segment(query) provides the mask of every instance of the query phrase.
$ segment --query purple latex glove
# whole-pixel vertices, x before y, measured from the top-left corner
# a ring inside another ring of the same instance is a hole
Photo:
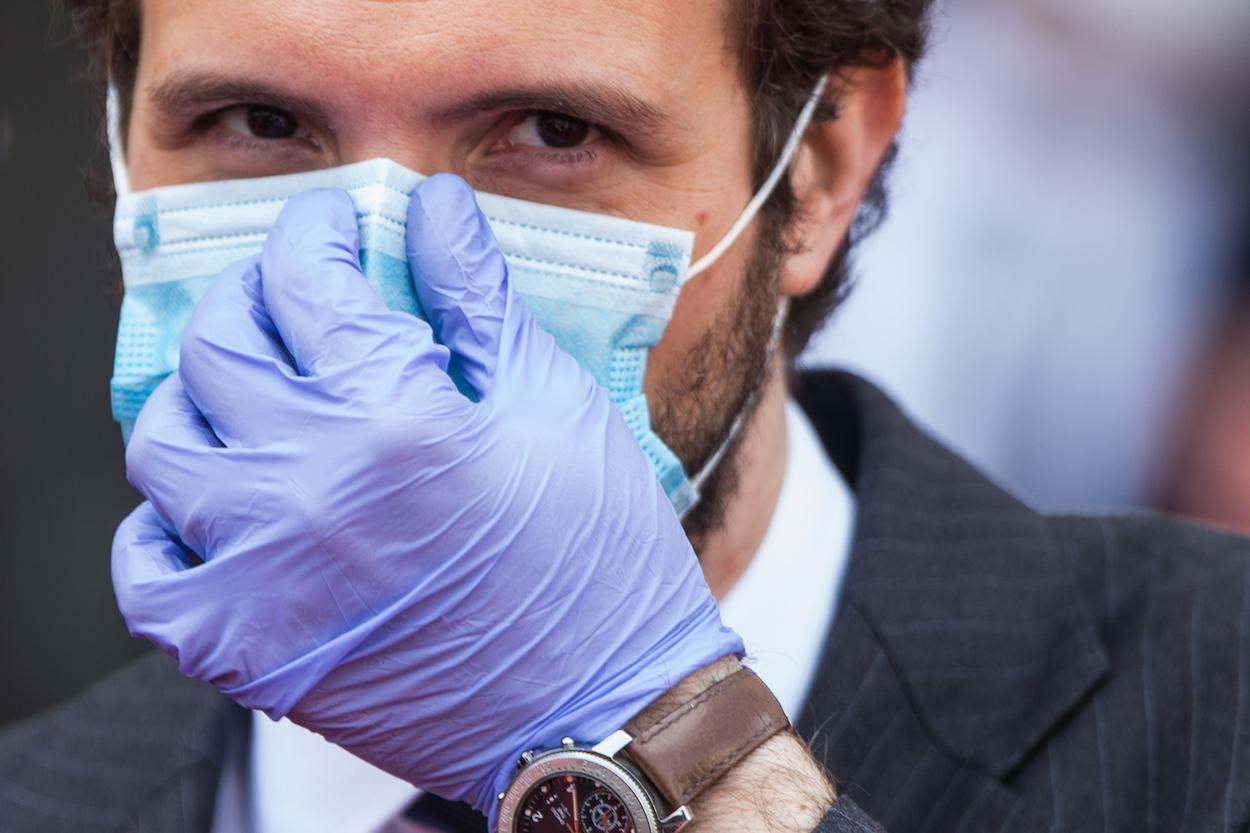
[[[683,676],[742,647],[737,635],[725,628],[684,533],[643,452],[596,382],[540,328],[510,286],[505,262],[467,184],[452,176],[424,181],[411,200],[408,231],[409,263],[429,322],[386,309],[360,272],[354,206],[343,191],[315,191],[288,202],[259,257],[227,269],[203,299],[184,337],[179,371],[159,388],[142,411],[127,451],[128,478],[149,499],[121,524],[113,545],[113,577],[119,605],[132,633],[148,639],[176,658],[184,674],[209,682],[243,705],[294,720],[419,787],[467,801],[491,817],[521,751],[556,745],[564,735],[594,743],[619,728]],[[463,396],[446,372],[452,351],[478,402]]]

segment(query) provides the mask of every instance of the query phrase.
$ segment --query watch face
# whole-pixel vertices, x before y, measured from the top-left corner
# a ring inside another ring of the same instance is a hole
[[[600,782],[588,777],[566,773],[550,777],[536,784],[521,802],[516,825],[517,833],[635,833],[636,826],[625,803],[615,793]]]

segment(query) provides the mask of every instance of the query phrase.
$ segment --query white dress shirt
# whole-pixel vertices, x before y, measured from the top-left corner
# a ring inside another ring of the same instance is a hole
[[[825,452],[808,418],[795,403],[787,402],[787,467],[776,509],[760,548],[745,572],[721,602],[723,620],[741,635],[748,651],[748,663],[775,694],[791,720],[795,720],[807,694],[836,610],[837,598],[849,558],[855,511],[853,494]]]
[[[787,402],[787,466],[776,510],[757,555],[721,604],[724,621],[741,634],[748,649],[748,662],[775,693],[792,720],[806,697],[832,619],[848,556],[855,509],[852,493],[829,460],[807,418],[795,403]],[[411,786],[286,720],[275,722],[256,712],[252,721],[251,747],[227,756],[217,800],[212,833],[386,833],[417,828],[393,820],[420,793]]]

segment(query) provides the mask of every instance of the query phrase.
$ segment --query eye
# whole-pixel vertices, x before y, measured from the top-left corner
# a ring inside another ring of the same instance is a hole
[[[301,134],[301,128],[297,120],[291,114],[279,109],[261,105],[235,106],[221,113],[220,121],[223,126],[236,133],[253,138],[265,140],[280,140],[293,138]]]
[[[588,144],[601,137],[601,131],[589,123],[573,117],[553,112],[541,112],[528,115],[513,127],[508,137],[510,144],[555,149],[570,149]]]

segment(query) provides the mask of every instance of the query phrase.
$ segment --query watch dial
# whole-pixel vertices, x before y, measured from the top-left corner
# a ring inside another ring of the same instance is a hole
[[[565,774],[545,780],[532,789],[521,804],[516,829],[518,833],[635,833],[635,824],[623,802],[611,791],[598,782],[585,777]]]

